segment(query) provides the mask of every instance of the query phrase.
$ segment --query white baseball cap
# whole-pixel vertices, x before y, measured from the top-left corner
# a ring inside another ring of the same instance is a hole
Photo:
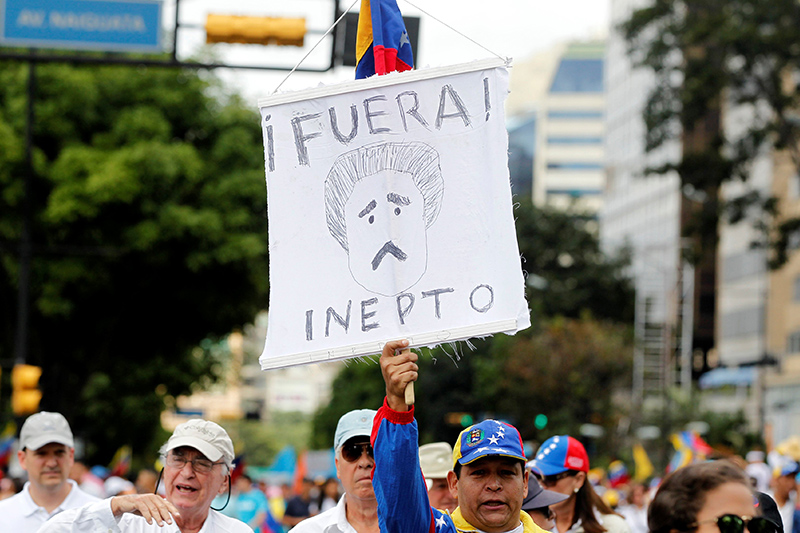
[[[166,444],[164,451],[165,453],[178,447],[187,446],[195,449],[202,453],[205,457],[214,462],[222,460],[231,468],[235,457],[233,443],[225,430],[216,423],[200,419],[192,419],[177,426]]]
[[[27,418],[22,427],[20,434],[20,449],[25,449],[36,450],[50,443],[56,443],[64,445],[70,448],[74,448],[73,434],[67,421],[64,416],[59,413],[43,411],[32,415]]]
[[[423,445],[419,447],[419,455],[421,468],[424,478],[429,479],[442,479],[447,477],[447,473],[452,469],[452,461],[453,451],[451,445],[445,442],[436,442]]]

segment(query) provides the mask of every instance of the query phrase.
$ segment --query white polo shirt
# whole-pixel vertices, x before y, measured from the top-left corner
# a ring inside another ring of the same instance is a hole
[[[155,520],[150,525],[143,516],[126,513],[119,517],[115,517],[111,510],[111,498],[70,510],[48,521],[39,531],[43,533],[180,533],[180,529],[175,523],[159,526]],[[199,533],[253,533],[252,529],[245,523],[211,509]]]
[[[50,513],[35,503],[30,494],[30,482],[26,482],[22,491],[7,499],[0,501],[0,531],[18,533],[35,533],[43,523],[53,516],[65,510],[78,507],[100,500],[81,490],[73,480],[68,479],[71,489],[64,501]]]

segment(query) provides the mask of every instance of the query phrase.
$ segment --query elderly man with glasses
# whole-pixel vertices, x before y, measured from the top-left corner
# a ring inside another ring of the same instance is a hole
[[[334,440],[336,473],[344,489],[344,493],[336,506],[316,516],[304,520],[292,529],[292,533],[379,533],[377,502],[372,483],[372,474],[375,464],[370,438],[374,418],[376,411],[368,409],[350,411],[342,416],[338,422]]]
[[[153,494],[144,494],[117,496],[58,514],[40,528],[40,533],[78,533],[100,531],[112,533],[198,533],[252,533],[252,529],[241,521],[226,516],[211,508],[211,503],[215,496],[230,491],[230,472],[234,457],[233,444],[225,430],[216,423],[199,419],[193,419],[178,425],[161,451],[165,466],[162,471],[166,498]]]

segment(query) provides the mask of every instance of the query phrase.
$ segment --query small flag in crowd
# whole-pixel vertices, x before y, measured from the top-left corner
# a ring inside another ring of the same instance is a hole
[[[266,516],[264,521],[261,527],[261,533],[283,533],[283,528],[281,524],[272,513],[269,509],[267,509]]]
[[[123,445],[116,451],[108,468],[111,476],[125,477],[130,469],[131,465],[132,451],[131,447],[127,445]]]
[[[13,421],[9,421],[0,435],[0,467],[7,466],[12,453],[13,447],[15,441],[16,425]]]
[[[667,472],[671,472],[677,469],[690,464],[703,461],[708,457],[713,450],[697,433],[690,431],[684,431],[672,435],[670,439],[675,449],[675,452],[667,468]]]
[[[234,467],[230,475],[230,482],[233,483],[244,473],[246,463],[244,454],[241,454],[234,459],[233,463]]]
[[[408,33],[401,13],[395,0],[362,0],[358,23],[356,46],[356,79],[364,79],[375,74],[382,75],[394,71],[405,71],[413,68],[413,57]]]
[[[647,453],[641,443],[638,443],[633,446],[634,478],[636,481],[643,482],[653,475],[654,471],[654,468]]]
[[[608,469],[608,476],[611,488],[616,488],[629,482],[630,480],[630,476],[624,463],[618,459],[610,463]]]

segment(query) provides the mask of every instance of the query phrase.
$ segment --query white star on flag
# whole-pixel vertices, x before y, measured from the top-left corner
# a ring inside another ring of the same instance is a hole
[[[446,522],[443,515],[439,517],[435,520],[436,527],[437,530],[445,526]]]

